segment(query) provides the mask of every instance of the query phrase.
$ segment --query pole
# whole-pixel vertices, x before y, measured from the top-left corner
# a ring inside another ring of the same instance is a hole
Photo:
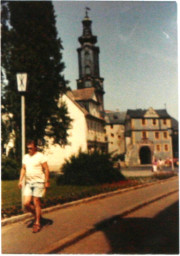
[[[21,142],[22,140],[22,161],[25,154],[25,96],[23,95],[21,95],[21,120],[22,132],[21,136],[22,136]],[[21,199],[22,205],[22,209],[24,212],[24,195],[23,197],[25,184],[25,179],[23,179],[22,186],[21,197],[22,201]]]

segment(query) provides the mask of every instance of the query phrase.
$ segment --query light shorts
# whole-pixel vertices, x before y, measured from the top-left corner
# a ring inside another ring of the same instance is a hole
[[[25,184],[24,193],[23,192],[24,196],[42,197],[44,196],[45,192],[45,188],[44,183],[27,183]]]

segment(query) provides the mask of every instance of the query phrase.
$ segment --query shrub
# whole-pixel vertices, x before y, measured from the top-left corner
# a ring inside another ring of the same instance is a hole
[[[15,160],[8,157],[3,157],[2,160],[2,167],[1,176],[2,180],[13,180],[18,179],[20,171],[20,167],[21,167],[19,163]]]
[[[91,154],[80,152],[79,152],[78,156],[71,156],[69,160],[66,160],[65,164],[62,167],[62,174],[64,175],[60,175],[57,179],[57,184],[61,184],[82,185],[93,185],[97,184],[108,183],[125,179],[123,175],[119,172],[119,170],[113,167],[113,162],[111,161],[110,154],[100,153],[96,151],[95,152]]]

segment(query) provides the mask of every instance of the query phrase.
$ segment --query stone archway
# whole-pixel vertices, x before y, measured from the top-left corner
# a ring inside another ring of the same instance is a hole
[[[139,155],[141,164],[151,164],[151,158],[152,160],[151,152],[150,148],[148,146],[145,146],[141,147],[141,148],[139,152]]]

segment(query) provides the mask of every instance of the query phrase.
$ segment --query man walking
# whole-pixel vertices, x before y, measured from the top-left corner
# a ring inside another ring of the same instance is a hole
[[[24,205],[26,209],[34,215],[35,219],[33,227],[33,233],[36,233],[40,231],[41,227],[41,222],[40,224],[41,216],[41,205],[40,198],[44,195],[46,188],[50,187],[49,180],[49,169],[46,158],[42,153],[37,151],[37,146],[34,140],[27,142],[28,155],[27,153],[23,158],[19,181],[18,185],[21,189],[22,187],[23,178],[25,177],[24,200]]]

